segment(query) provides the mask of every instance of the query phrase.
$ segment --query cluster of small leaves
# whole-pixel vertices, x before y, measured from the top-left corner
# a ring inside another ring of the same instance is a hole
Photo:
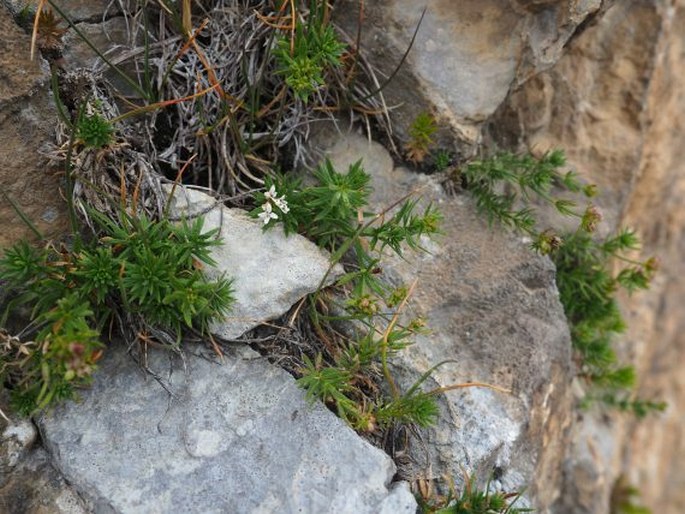
[[[413,423],[423,426],[430,424],[438,414],[433,396],[418,389],[425,377],[402,395],[397,390],[387,370],[387,359],[410,344],[412,336],[424,330],[424,321],[415,318],[402,325],[394,318],[409,294],[406,287],[392,287],[380,279],[382,251],[387,248],[402,256],[403,246],[421,250],[421,238],[436,233],[441,216],[431,204],[420,213],[417,199],[406,199],[398,203],[392,212],[376,214],[365,211],[371,191],[369,186],[370,178],[359,161],[349,167],[347,173],[337,173],[330,161],[325,161],[314,173],[315,184],[304,188],[298,180],[282,175],[267,183],[267,192],[258,194],[255,200],[259,206],[251,214],[265,220],[265,229],[281,222],[287,233],[297,232],[305,235],[333,253],[333,261],[343,261],[347,272],[337,282],[348,297],[336,310],[344,312],[334,320],[355,321],[355,336],[339,342],[337,351],[304,360],[299,381],[311,399],[321,399],[357,430],[369,431],[392,422]],[[391,384],[392,397],[386,398],[376,395],[369,401],[363,390],[375,387],[368,377],[382,373]],[[313,314],[313,322],[319,325],[331,320],[319,312]],[[287,204],[287,211],[277,207]],[[267,207],[271,216],[264,216]]]
[[[621,410],[632,411],[641,418],[651,411],[664,409],[666,404],[626,398],[626,394],[635,385],[635,372],[633,366],[620,366],[612,344],[615,335],[623,332],[626,327],[615,296],[621,287],[629,292],[648,288],[650,281],[658,266],[657,261],[653,258],[640,262],[628,260],[623,254],[638,248],[638,238],[632,230],[623,230],[601,241],[597,241],[588,232],[581,230],[564,238],[565,242],[552,256],[557,268],[557,285],[571,330],[572,342],[582,361],[582,375],[590,381],[596,391],[588,396],[587,401],[599,400]],[[627,265],[616,273],[612,273],[611,264],[616,261],[623,262]]]
[[[286,233],[299,233],[307,236],[319,245],[334,253],[351,245],[357,250],[358,266],[357,277],[369,288],[380,287],[371,272],[379,261],[371,255],[381,252],[386,246],[401,255],[403,243],[413,249],[421,249],[420,241],[423,236],[437,233],[441,215],[432,205],[427,206],[421,214],[417,214],[418,200],[405,200],[389,218],[365,211],[371,191],[369,184],[371,178],[364,170],[360,160],[350,166],[347,173],[338,173],[327,159],[314,173],[315,185],[304,188],[300,181],[289,176],[278,176],[266,181],[267,189],[271,186],[288,200],[289,212],[281,212],[264,227],[268,228],[277,222],[282,223]],[[261,206],[268,201],[264,193],[257,193],[255,202]],[[253,217],[259,216],[262,207],[252,210]],[[368,250],[363,247],[361,240],[369,244]]]
[[[62,39],[68,28],[63,27],[61,18],[57,17],[50,8],[43,8],[38,15],[37,34],[37,45],[43,52],[58,51],[63,47],[63,43]],[[25,14],[20,13],[20,16],[32,15],[28,12]],[[30,8],[30,3],[26,6]]]
[[[325,85],[325,73],[327,69],[340,66],[342,56],[347,46],[339,40],[335,31],[330,25],[326,25],[316,14],[310,14],[306,25],[298,20],[293,38],[283,35],[277,39],[274,53],[278,68],[278,73],[283,75],[286,83],[297,97],[306,103],[311,95]]]
[[[48,247],[36,249],[23,241],[8,249],[0,261],[0,276],[14,296],[7,306],[4,317],[21,306],[28,306],[34,334],[32,340],[22,343],[15,338],[6,338],[6,345],[0,345],[0,372],[14,387],[15,406],[24,413],[42,408],[57,400],[71,397],[75,388],[89,382],[102,348],[98,335],[108,321],[123,318],[112,315],[119,309],[141,317],[147,323],[176,334],[179,343],[184,326],[205,332],[212,319],[227,312],[232,301],[230,281],[222,277],[210,282],[201,271],[203,264],[213,264],[208,250],[217,243],[214,231],[203,233],[201,217],[193,223],[172,224],[165,220],[156,222],[144,217],[125,217],[121,225],[94,212],[106,235],[90,243],[78,241],[73,249]]]
[[[610,514],[650,514],[653,512],[649,509],[636,503],[639,499],[640,494],[638,489],[634,486],[628,483],[625,477],[620,476],[613,488],[610,500]]]
[[[602,216],[599,210],[590,204],[583,212],[577,212],[575,202],[557,198],[550,193],[555,186],[572,193],[581,193],[589,199],[598,193],[595,185],[582,186],[573,172],[562,173],[559,169],[565,165],[564,153],[556,149],[537,159],[529,155],[519,156],[504,152],[488,159],[470,162],[461,172],[468,191],[475,197],[478,209],[486,215],[490,224],[496,221],[508,227],[533,236],[532,248],[540,254],[551,256],[557,267],[557,284],[571,329],[573,344],[578,353],[583,375],[594,386],[584,403],[588,404],[598,400],[605,404],[643,417],[648,412],[665,409],[664,403],[628,398],[628,393],[635,383],[634,367],[620,365],[612,345],[613,336],[624,331],[626,327],[615,297],[620,287],[630,292],[647,288],[658,264],[655,258],[642,262],[631,261],[623,255],[638,248],[638,239],[633,231],[622,230],[616,235],[599,242],[593,235]],[[579,226],[575,232],[562,237],[553,229],[538,231],[534,208],[530,205],[535,201],[543,201],[555,208],[560,214],[579,218]],[[611,273],[611,263],[621,261],[628,264],[615,274]]]
[[[481,490],[475,487],[475,478],[468,479],[463,490],[457,498],[452,489],[447,497],[434,500],[419,498],[420,507],[423,514],[521,514],[534,511],[528,508],[517,508],[513,506],[520,497],[522,493],[507,493],[490,491],[490,482]]]
[[[77,121],[76,130],[76,134],[79,139],[86,147],[98,149],[107,146],[112,142],[114,129],[111,123],[100,114],[95,112],[91,114],[82,114]]]
[[[430,147],[434,145],[433,136],[438,128],[434,117],[429,113],[423,112],[416,117],[410,126],[408,131],[410,139],[405,145],[407,159],[414,163],[421,163],[429,153]]]
[[[553,187],[561,187],[573,193],[583,192],[586,197],[593,197],[597,191],[593,185],[583,187],[573,171],[563,173],[558,170],[566,164],[565,156],[562,151],[556,150],[546,154],[538,159],[530,155],[519,156],[508,152],[504,152],[487,159],[472,161],[461,170],[461,175],[466,184],[466,190],[476,198],[477,209],[487,217],[490,224],[496,221],[507,227],[521,231],[534,237],[534,248],[545,255],[558,246],[555,233],[549,230],[538,232],[536,226],[535,210],[531,205],[532,200],[540,200],[552,205],[561,215],[581,217],[585,216],[576,212],[576,204],[570,200],[553,197],[551,193]]]
[[[453,157],[449,152],[444,149],[438,149],[434,156],[434,163],[435,171],[440,172],[446,171],[453,161]]]

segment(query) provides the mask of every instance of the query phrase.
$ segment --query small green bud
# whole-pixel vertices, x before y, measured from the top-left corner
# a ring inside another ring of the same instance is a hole
[[[588,185],[587,185],[583,188],[583,192],[586,197],[591,198],[596,196],[598,192],[598,188],[596,184],[590,184]]]

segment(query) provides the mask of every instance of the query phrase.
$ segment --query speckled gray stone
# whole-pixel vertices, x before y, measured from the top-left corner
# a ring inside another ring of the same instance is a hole
[[[144,375],[121,348],[109,350],[90,390],[84,393],[82,402],[65,404],[39,420],[42,436],[57,466],[76,489],[93,503],[96,512],[153,514],[268,513],[334,513],[366,514],[415,512],[416,503],[406,487],[389,488],[396,467],[387,455],[362,440],[344,423],[320,404],[310,405],[290,375],[261,359],[256,353],[242,347],[239,354],[227,355],[222,365],[211,356],[187,355],[184,365],[170,353],[150,353],[148,362],[175,395],[171,397],[153,378]]]

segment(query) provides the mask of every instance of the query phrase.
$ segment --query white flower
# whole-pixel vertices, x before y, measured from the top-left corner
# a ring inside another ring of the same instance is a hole
[[[273,201],[278,208],[286,215],[289,211],[289,207],[286,200],[285,199],[285,195],[284,195],[279,198],[275,197],[274,196]]]
[[[278,219],[278,215],[272,211],[272,207],[270,203],[266,203],[262,205],[263,211],[258,214],[258,218],[262,220],[263,224],[268,224],[271,219]]]
[[[277,193],[275,189],[275,185],[272,184],[269,190],[264,193],[264,197],[268,200],[276,200]]]

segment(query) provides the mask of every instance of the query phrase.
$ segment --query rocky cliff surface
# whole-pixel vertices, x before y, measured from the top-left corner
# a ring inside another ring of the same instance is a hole
[[[685,509],[683,481],[685,456],[684,428],[685,384],[680,365],[685,359],[682,308],[685,292],[685,209],[682,200],[685,189],[685,164],[682,141],[682,119],[685,114],[685,98],[680,77],[685,73],[685,2],[619,1],[569,45],[564,55],[553,68],[529,80],[511,94],[491,124],[500,141],[540,151],[553,147],[564,148],[577,171],[604,189],[603,209],[615,222],[638,228],[645,250],[662,259],[662,271],[649,291],[622,299],[630,330],[625,337],[625,351],[638,368],[640,395],[663,398],[670,404],[665,414],[638,422],[621,416],[606,420],[588,420],[594,430],[579,429],[575,444],[578,453],[569,462],[569,490],[579,494],[567,500],[571,512],[604,512],[612,484],[621,473],[640,488],[645,503],[658,513],[679,513]],[[577,486],[583,477],[594,477],[589,486]]]
[[[623,351],[638,369],[640,396],[665,399],[670,406],[665,414],[639,422],[625,416],[581,415],[573,430],[573,446],[564,465],[567,475],[563,498],[555,507],[554,512],[608,512],[612,489],[622,474],[642,491],[645,504],[660,513],[681,513],[685,507],[682,483],[685,446],[683,434],[683,376],[678,367],[685,358],[685,339],[679,312],[685,295],[683,250],[685,246],[683,194],[685,179],[681,130],[685,104],[681,81],[685,40],[685,3],[681,1],[519,1],[493,0],[473,2],[429,1],[422,21],[420,5],[406,0],[387,0],[366,6],[366,17],[358,18],[360,2],[348,1],[349,9],[339,10],[341,23],[350,30],[363,18],[362,45],[388,75],[412,41],[414,30],[420,24],[407,61],[386,91],[389,98],[405,106],[395,115],[400,134],[420,111],[430,111],[463,142],[457,148],[466,156],[470,142],[484,141],[486,146],[541,153],[554,148],[564,149],[573,168],[604,191],[599,200],[610,231],[623,224],[637,229],[646,252],[660,256],[663,268],[650,291],[621,299],[630,330],[624,339]]]
[[[422,17],[423,5],[410,0],[336,1],[335,20],[352,36],[362,19],[361,47],[371,62],[389,77],[409,46],[413,45],[404,65],[385,89],[400,138],[418,113],[432,111],[444,129],[438,139],[461,157],[497,147],[541,153],[552,148],[564,148],[571,166],[604,191],[598,201],[604,212],[607,230],[626,224],[637,228],[647,252],[660,256],[663,267],[650,291],[622,298],[622,309],[630,327],[621,347],[625,357],[637,365],[640,395],[667,400],[670,408],[663,414],[638,422],[624,415],[572,414],[569,348],[554,293],[549,262],[539,259],[525,265],[523,242],[501,233],[489,236],[468,202],[450,206],[450,240],[434,248],[436,256],[413,265],[429,283],[417,296],[442,326],[436,343],[460,361],[457,370],[437,375],[442,385],[470,374],[513,388],[518,397],[504,398],[477,392],[452,397],[446,408],[458,433],[431,433],[427,440],[438,441],[447,453],[428,455],[431,465],[454,473],[459,463],[440,461],[447,455],[464,459],[470,471],[486,472],[504,463],[506,488],[530,484],[530,497],[541,512],[579,514],[608,512],[612,493],[621,476],[640,489],[644,503],[660,514],[685,512],[685,419],[685,378],[678,365],[685,360],[685,322],[679,312],[685,301],[685,154],[681,132],[685,101],[680,79],[685,73],[685,0],[428,0]],[[65,218],[58,197],[59,177],[46,171],[43,147],[57,116],[49,99],[49,75],[44,63],[27,59],[29,37],[18,28],[6,10],[0,6],[0,185],[41,229],[49,231],[63,227]],[[85,468],[76,462],[87,454],[54,417],[52,428],[42,425],[49,445],[53,458],[42,450],[28,451],[35,437],[30,426],[8,425],[3,436],[1,465],[13,478],[0,481],[1,505],[30,512],[84,512],[88,509],[49,464],[52,458],[73,480]],[[0,212],[0,248],[28,234],[5,201]],[[386,154],[380,179],[393,194],[421,179],[395,168]],[[94,35],[104,8],[93,9],[91,3],[65,2]],[[376,455],[380,471],[370,506],[387,499],[391,465]],[[415,360],[399,367],[435,364],[431,341],[421,341],[414,350]],[[48,492],[24,491],[29,481],[57,485]],[[103,478],[96,496],[100,499],[109,494]],[[287,376],[276,387],[292,387]],[[108,25],[124,23],[120,18],[108,18]],[[124,358],[116,357],[116,367],[126,366]],[[469,443],[482,453],[469,455]],[[73,445],[73,455],[59,454]],[[322,418],[328,414],[319,409],[313,415]],[[113,485],[118,499],[127,497]],[[17,2],[4,1],[16,11]],[[543,354],[548,339],[551,353]]]

